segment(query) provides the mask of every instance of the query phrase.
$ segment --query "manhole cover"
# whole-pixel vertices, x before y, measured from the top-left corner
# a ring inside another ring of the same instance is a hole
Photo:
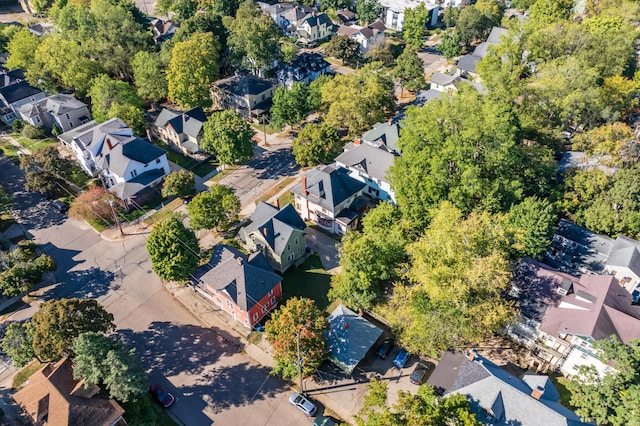
[[[152,272],[151,270],[147,270],[146,273],[149,274]]]

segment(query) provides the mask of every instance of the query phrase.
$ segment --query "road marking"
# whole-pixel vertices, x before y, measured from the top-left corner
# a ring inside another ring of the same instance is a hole
[[[251,403],[260,392],[266,383],[270,378],[268,375],[267,376],[259,388],[250,400],[249,402]]]

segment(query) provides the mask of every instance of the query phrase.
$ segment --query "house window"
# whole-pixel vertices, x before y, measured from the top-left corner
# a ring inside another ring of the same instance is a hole
[[[270,303],[268,300],[265,304],[265,307],[267,307],[271,304]]]
[[[573,370],[578,371],[579,369],[578,365],[573,365]]]
[[[68,114],[69,113],[65,114],[66,118],[69,120],[70,119],[70,115]]]
[[[293,261],[294,259],[294,253],[290,253],[292,254],[289,254],[288,259],[289,261]]]
[[[580,357],[583,359],[587,359],[587,356],[589,356],[585,353],[581,353]]]
[[[274,305],[276,301],[275,297],[272,297],[270,301],[272,305]]]
[[[271,289],[268,294],[268,296],[272,296],[273,294],[273,289]]]
[[[159,164],[160,162],[160,158],[157,158],[155,162],[157,163],[155,164]]]
[[[265,305],[266,306],[262,306],[262,313],[266,313],[267,311],[267,306]]]
[[[222,304],[222,302],[220,298],[216,297],[215,300],[216,303],[221,306]]]
[[[253,316],[253,320],[256,321],[258,320],[258,315],[256,312]]]
[[[231,301],[227,300],[226,303],[229,308],[233,308],[233,303],[232,305]]]

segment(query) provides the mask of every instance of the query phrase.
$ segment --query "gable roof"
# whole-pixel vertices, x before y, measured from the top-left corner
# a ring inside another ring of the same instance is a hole
[[[531,396],[534,389],[527,383],[545,385],[540,389],[549,389],[553,386],[541,376],[537,378],[529,378],[525,381],[511,375],[486,359],[476,355],[473,361],[460,354],[446,352],[426,384],[443,389],[446,395],[458,393],[464,395],[471,401],[472,409],[480,421],[487,421],[487,411],[491,410],[494,414],[490,421],[494,425],[517,424],[523,426],[554,426],[583,424],[577,415],[556,401],[557,391],[551,390],[548,395],[546,390],[538,400]]]
[[[211,269],[200,277],[200,281],[205,283],[220,292],[224,292],[240,309],[247,312],[254,306],[283,279],[273,271],[263,254],[259,252],[247,256],[230,246],[220,244],[216,246],[208,264]]]
[[[133,161],[143,164],[148,164],[166,154],[166,151],[136,136],[121,136],[113,134],[106,134],[100,151],[96,157],[96,162],[102,169],[106,169],[115,174],[128,180],[124,175],[130,162]]]
[[[306,181],[306,187],[304,195],[302,189],[302,183],[296,185],[292,188],[291,192],[302,196],[311,200],[326,209],[335,212],[336,207],[341,203],[350,197],[356,194],[364,188],[366,184],[349,176],[348,170],[342,167],[326,166],[322,167],[317,167],[306,172],[303,177],[303,181]]]
[[[0,88],[3,88],[7,86],[12,85],[20,81],[25,80],[24,70],[19,68],[10,71],[3,68],[0,68],[2,70],[0,73]]]
[[[233,76],[213,82],[214,87],[225,92],[230,93],[234,95],[243,97],[249,95],[255,96],[275,87],[275,86],[271,81],[257,77],[241,73],[238,73]]]
[[[508,34],[508,29],[499,27],[493,27],[486,41],[481,43],[474,49],[473,56],[476,56],[480,58],[484,58],[488,54],[488,50],[489,46],[493,46],[498,44],[502,36]]]
[[[311,28],[322,25],[333,26],[332,22],[326,13],[316,14],[314,11],[302,19],[302,20],[298,26],[302,26],[306,22]]]
[[[362,134],[362,140],[367,143],[375,146],[379,146],[382,144],[389,150],[399,153],[399,148],[397,147],[397,143],[399,136],[399,125],[396,123],[391,123],[385,122],[383,123],[377,123],[372,127],[374,128]],[[441,92],[437,93],[441,95]]]
[[[241,233],[245,234],[257,231],[277,255],[281,255],[289,240],[291,235],[295,230],[304,231],[306,225],[292,205],[288,204],[281,209],[279,209],[267,203],[261,201],[257,206],[252,216],[252,220],[250,224],[242,228]]]
[[[457,64],[457,68],[461,70],[470,72],[475,73],[477,72],[476,68],[476,64],[482,59],[478,56],[470,55],[468,54],[461,57]]]
[[[25,80],[20,80],[13,84],[0,88],[0,94],[6,101],[8,105],[7,106],[16,102],[35,95],[42,93],[41,90],[31,86]]]
[[[20,113],[30,116],[36,115],[40,112],[47,112],[54,116],[59,116],[77,110],[88,107],[88,105],[73,96],[64,94],[55,94],[42,99],[22,105],[19,109]]]
[[[46,424],[55,425],[81,426],[88,425],[111,425],[121,417],[124,411],[118,403],[112,400],[103,392],[99,392],[99,388],[95,387],[85,389],[82,380],[74,380],[72,374],[73,369],[71,362],[68,358],[64,358],[56,363],[47,364],[31,376],[25,386],[13,395],[16,402],[23,407],[36,423],[40,424],[42,420],[46,418]]]
[[[349,168],[353,168],[364,174],[381,181],[387,181],[386,171],[393,165],[395,155],[380,147],[375,147],[366,143],[357,145],[350,143],[345,146],[343,153],[336,157],[335,162]]]
[[[201,107],[197,106],[188,111],[187,111],[172,118],[167,121],[166,126],[170,126],[179,134],[184,134],[196,138],[202,129],[203,125],[206,120],[206,117]]]
[[[430,82],[438,85],[445,86],[459,82],[461,80],[459,76],[446,74],[439,72],[434,72],[431,77]]]
[[[607,266],[622,267],[628,268],[639,277],[640,275],[640,242],[637,241],[622,235],[618,235],[611,249],[611,251],[606,263]]]
[[[330,355],[330,360],[346,372],[351,373],[360,361],[381,335],[382,330],[346,307],[341,304],[328,316],[329,329],[326,333],[326,339]]]
[[[285,3],[276,3],[267,7],[266,12],[273,16],[281,15],[282,14],[287,11],[296,7],[294,4],[287,2],[283,2]]]

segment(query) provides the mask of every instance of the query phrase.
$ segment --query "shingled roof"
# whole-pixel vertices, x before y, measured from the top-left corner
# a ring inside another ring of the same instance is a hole
[[[336,163],[355,169],[366,175],[381,181],[388,181],[386,174],[387,170],[394,164],[395,155],[380,146],[376,147],[368,144],[358,144],[350,143],[345,146],[345,151],[335,159]]]
[[[262,235],[276,255],[282,254],[286,246],[293,231],[298,230],[302,231],[306,228],[306,224],[301,218],[292,205],[288,203],[284,208],[280,209],[261,201],[257,206],[253,214],[251,223],[241,229],[240,234],[245,235],[250,232],[257,231]]]
[[[227,295],[240,309],[247,312],[283,279],[275,273],[261,252],[256,253],[246,256],[233,247],[221,244],[216,246],[207,267],[211,269],[200,277],[200,281],[220,292]]]
[[[303,179],[306,183],[305,193],[303,193],[302,184],[298,184],[292,188],[291,192],[302,196],[311,200],[315,203],[328,210],[335,212],[338,205],[364,188],[366,184],[349,176],[348,170],[342,167],[329,166],[319,167],[312,169],[305,174]]]

